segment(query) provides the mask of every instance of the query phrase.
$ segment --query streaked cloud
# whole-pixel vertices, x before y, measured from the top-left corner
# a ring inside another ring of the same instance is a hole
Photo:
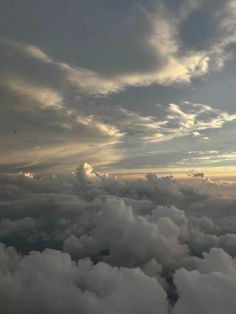
[[[147,167],[153,166],[154,160],[161,166],[166,158],[166,167],[178,166],[186,162],[189,166],[197,161],[212,164],[207,156],[188,156],[188,151],[201,150],[219,150],[219,161],[234,161],[227,155],[230,150],[227,144],[219,149],[221,134],[231,134],[236,116],[234,112],[229,112],[222,107],[217,109],[213,105],[199,104],[190,101],[174,101],[154,106],[151,114],[144,114],[134,107],[130,109],[128,104],[111,105],[116,94],[120,94],[132,87],[143,88],[154,84],[168,86],[187,84],[217,70],[222,70],[226,61],[233,57],[233,45],[235,41],[235,10],[233,1],[217,2],[213,11],[212,5],[204,1],[186,1],[174,4],[157,0],[144,3],[134,3],[128,7],[125,15],[115,21],[109,29],[98,30],[97,39],[89,36],[77,53],[81,58],[81,62],[71,60],[69,54],[64,57],[54,51],[52,47],[37,44],[37,40],[31,42],[1,37],[1,53],[0,80],[2,88],[2,124],[3,132],[1,137],[5,153],[1,157],[2,166],[7,167],[7,154],[12,168],[23,166],[52,165],[55,153],[55,166],[65,158],[71,169],[77,156],[95,163],[99,160],[104,165],[113,165],[117,170],[120,166],[133,167],[144,167],[144,159],[147,163]],[[211,36],[208,42],[203,33],[195,35],[202,37],[202,46],[198,44],[193,37],[189,37],[188,28],[198,31],[195,24],[199,18],[208,26],[207,30]],[[174,155],[167,157],[168,153],[160,153],[170,151],[169,145],[173,146]],[[17,130],[17,138],[11,139],[12,129]],[[96,151],[101,157],[88,159]],[[226,136],[228,143],[233,136]],[[7,119],[11,121],[8,127]]]
[[[28,99],[30,103],[31,102],[32,102],[34,107],[35,103],[44,108],[47,107],[52,107],[59,108],[61,107],[63,103],[63,99],[61,95],[56,91],[50,88],[33,85],[29,82],[25,82],[21,80],[14,79],[9,79],[5,77],[4,79],[3,77],[1,84],[9,89],[13,92],[18,94],[24,98]]]

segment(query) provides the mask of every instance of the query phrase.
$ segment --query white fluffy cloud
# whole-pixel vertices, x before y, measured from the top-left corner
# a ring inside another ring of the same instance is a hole
[[[175,275],[175,281],[179,294],[179,299],[173,311],[174,314],[182,314],[187,313],[192,314],[199,313],[216,314],[224,312],[230,314],[235,312],[236,304],[235,298],[236,288],[236,267],[235,260],[233,259],[221,249],[212,249],[209,254],[205,254],[204,260],[198,260],[198,269],[190,272],[184,269],[178,270]]]
[[[27,256],[21,257],[12,249],[6,248],[1,244],[0,251],[1,260],[0,265],[0,295],[1,307],[6,314],[21,313],[40,313],[43,311],[47,313],[65,313],[65,311],[71,313],[132,313],[156,313],[156,308],[160,314],[165,314],[169,311],[164,290],[156,280],[147,276],[138,269],[118,268],[104,263],[100,263],[93,265],[91,261],[87,259],[81,260],[77,264],[72,261],[69,255],[58,251],[50,250],[46,250],[42,253],[38,252],[32,252]]]
[[[182,260],[187,253],[187,247],[178,243],[178,238],[180,234],[179,227],[173,223],[171,219],[167,217],[161,217],[156,224],[146,220],[144,217],[135,215],[130,207],[120,200],[109,198],[101,205],[102,209],[93,217],[91,222],[92,228],[77,238],[73,235],[64,242],[64,250],[75,257],[96,255],[97,252],[101,252],[108,249],[109,254],[106,260],[113,264],[135,266],[143,264],[152,258],[156,259],[159,263],[164,264],[168,267],[172,267],[181,260]]]

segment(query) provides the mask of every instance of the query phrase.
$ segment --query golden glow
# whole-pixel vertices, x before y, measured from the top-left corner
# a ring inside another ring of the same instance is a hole
[[[149,168],[127,169],[116,169],[109,171],[121,178],[131,179],[140,178],[144,178],[148,172],[154,173],[160,176],[173,176],[176,178],[184,180],[202,180],[202,178],[193,178],[188,175],[189,172],[193,171],[193,168],[185,167],[171,168],[151,167]],[[212,178],[215,180],[221,180],[225,179],[226,180],[236,181],[236,166],[228,166],[226,167],[208,167],[194,168],[194,172],[203,172],[205,178]]]
[[[27,178],[31,178],[30,179],[34,178],[34,175],[30,172],[20,172],[20,175],[22,175]]]

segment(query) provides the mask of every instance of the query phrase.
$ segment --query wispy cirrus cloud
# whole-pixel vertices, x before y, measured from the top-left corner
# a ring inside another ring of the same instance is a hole
[[[167,106],[158,106],[157,116],[148,116],[140,115],[137,113],[126,110],[128,109],[121,108],[114,111],[114,115],[117,119],[117,124],[122,131],[123,129],[127,136],[137,136],[137,140],[144,140],[148,142],[157,142],[170,141],[172,139],[190,135],[196,137],[205,138],[201,135],[201,131],[213,129],[219,129],[229,122],[236,120],[236,115],[225,112],[221,110],[215,109],[207,105],[190,103],[191,102],[183,102],[180,104],[170,104]]]
[[[111,28],[98,32],[99,43],[94,37],[87,40],[81,50],[86,49],[86,59],[78,52],[84,62],[73,62],[69,57],[61,58],[47,47],[15,40],[1,39],[1,53],[0,80],[2,87],[2,105],[3,109],[2,126],[7,136],[2,139],[3,146],[8,148],[11,156],[11,164],[18,164],[14,158],[14,150],[22,156],[32,148],[34,153],[39,148],[51,156],[50,151],[61,152],[65,151],[63,147],[68,147],[67,159],[74,162],[74,157],[70,159],[70,146],[75,145],[75,150],[81,157],[86,155],[84,148],[85,143],[93,149],[96,142],[100,144],[99,153],[104,149],[114,149],[114,155],[129,159],[139,155],[139,159],[147,153],[155,151],[168,151],[164,143],[171,143],[175,146],[184,147],[186,151],[180,153],[180,163],[187,151],[197,149],[213,136],[211,150],[219,149],[212,144],[218,142],[213,133],[227,128],[235,119],[235,114],[206,105],[189,102],[174,102],[166,106],[157,107],[156,113],[148,115],[127,109],[126,105],[108,110],[99,105],[96,109],[89,105],[90,100],[120,92],[132,86],[165,85],[174,85],[178,83],[188,83],[194,78],[204,75],[222,67],[227,59],[231,57],[233,52],[231,48],[235,40],[235,8],[233,2],[229,0],[223,3],[217,2],[213,11],[211,5],[205,1],[185,1],[181,4],[174,5],[169,2],[153,1],[131,5],[124,16],[113,24]],[[208,42],[202,33],[202,47],[189,36],[188,29],[192,27],[197,31],[195,23],[200,19],[206,24],[211,36]],[[11,132],[4,121],[10,117],[11,128],[20,129],[21,139],[12,145]],[[186,148],[183,142],[184,137],[192,138],[192,145],[198,147]],[[27,165],[34,164],[29,160],[34,158],[40,163],[35,154],[27,153]],[[137,151],[138,145],[146,151]],[[111,47],[110,43],[112,38],[116,39]],[[29,137],[33,129],[34,138]],[[111,158],[111,163],[118,159]],[[16,149],[9,148],[17,145]]]

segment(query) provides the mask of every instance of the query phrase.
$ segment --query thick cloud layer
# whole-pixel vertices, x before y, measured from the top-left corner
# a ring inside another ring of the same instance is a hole
[[[95,172],[91,166],[85,163],[77,169],[76,175],[69,177],[34,177],[28,174],[10,175],[1,176],[0,215],[0,297],[1,308],[6,314],[19,313],[94,313],[157,313],[191,314],[200,313],[214,314],[223,313],[230,314],[235,312],[236,274],[236,219],[233,199],[222,200],[213,193],[212,182],[206,180],[194,185],[179,182],[171,177],[160,177],[149,173],[145,179],[123,181],[104,173]],[[226,188],[222,182],[217,188]]]
[[[236,260],[232,258],[221,249],[211,249],[210,254],[204,254],[204,260],[196,260],[197,270],[192,271],[188,271],[184,269],[181,269],[176,272],[174,281],[179,290],[179,299],[173,311],[174,314],[193,313],[233,313],[235,312],[236,304],[235,296],[236,290]]]
[[[163,289],[156,280],[146,275],[139,268],[133,269],[113,267],[101,262],[95,265],[88,259],[82,259],[77,264],[73,262],[68,254],[53,250],[46,250],[42,253],[33,251],[29,255],[22,257],[17,254],[14,249],[6,248],[1,245],[0,250],[1,263],[0,261],[0,277],[1,309],[6,313],[102,313],[156,313],[156,307],[159,313],[163,314],[167,314],[167,306],[166,295]]]

